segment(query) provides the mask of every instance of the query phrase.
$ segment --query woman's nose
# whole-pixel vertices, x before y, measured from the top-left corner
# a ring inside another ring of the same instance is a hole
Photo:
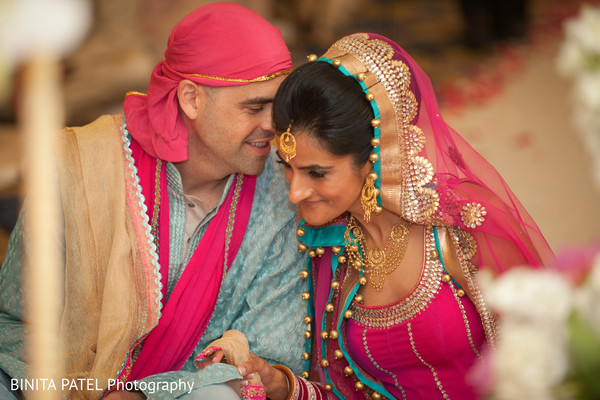
[[[292,176],[290,180],[289,201],[294,204],[297,204],[304,200],[308,198],[310,194],[310,187],[305,184],[302,179],[296,176]]]

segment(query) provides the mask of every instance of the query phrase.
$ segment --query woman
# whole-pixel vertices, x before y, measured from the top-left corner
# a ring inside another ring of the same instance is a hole
[[[382,36],[371,34],[353,34],[338,41],[319,60],[314,56],[288,76],[279,89],[273,107],[276,129],[281,132],[278,152],[290,185],[289,199],[299,207],[299,249],[308,253],[306,270],[301,273],[308,281],[308,290],[301,295],[307,300],[305,371],[299,378],[282,366],[269,367],[257,359],[240,367],[241,374],[259,371],[271,399],[282,393],[283,371],[289,382],[288,398],[395,399],[478,398],[467,378],[469,369],[480,359],[485,345],[493,347],[496,339],[496,318],[487,307],[474,278],[480,268],[487,267],[499,272],[520,264],[539,268],[554,257],[541,232],[496,171],[441,119],[429,78],[397,44]]]

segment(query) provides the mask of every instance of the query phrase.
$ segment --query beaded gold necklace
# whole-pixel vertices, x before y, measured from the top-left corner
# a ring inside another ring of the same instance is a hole
[[[403,220],[400,223],[393,226],[384,248],[382,249],[368,246],[366,235],[352,215],[349,219],[344,237],[346,244],[346,250],[350,264],[358,271],[363,271],[365,275],[369,278],[368,281],[377,292],[381,291],[384,284],[384,277],[396,270],[405,255],[408,243],[409,231],[409,226],[407,222]],[[361,257],[360,248],[364,249]]]

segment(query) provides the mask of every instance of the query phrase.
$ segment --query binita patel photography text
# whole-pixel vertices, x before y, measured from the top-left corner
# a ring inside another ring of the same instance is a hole
[[[64,391],[77,390],[86,391],[115,390],[142,391],[149,394],[157,392],[185,392],[190,393],[193,389],[194,383],[182,380],[170,381],[135,381],[125,382],[114,379],[109,379],[104,385],[96,379],[90,378],[64,378],[60,379],[40,378],[32,378],[30,379],[11,379],[10,386],[11,390],[30,391],[59,390]]]

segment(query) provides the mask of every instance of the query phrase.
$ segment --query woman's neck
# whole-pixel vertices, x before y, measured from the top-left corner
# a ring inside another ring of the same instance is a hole
[[[367,238],[368,243],[372,247],[383,248],[385,245],[389,236],[393,226],[398,224],[402,219],[401,217],[391,212],[384,209],[380,215],[371,213],[370,221],[368,224],[364,219],[362,209],[355,212],[350,211],[354,217],[360,224]]]

